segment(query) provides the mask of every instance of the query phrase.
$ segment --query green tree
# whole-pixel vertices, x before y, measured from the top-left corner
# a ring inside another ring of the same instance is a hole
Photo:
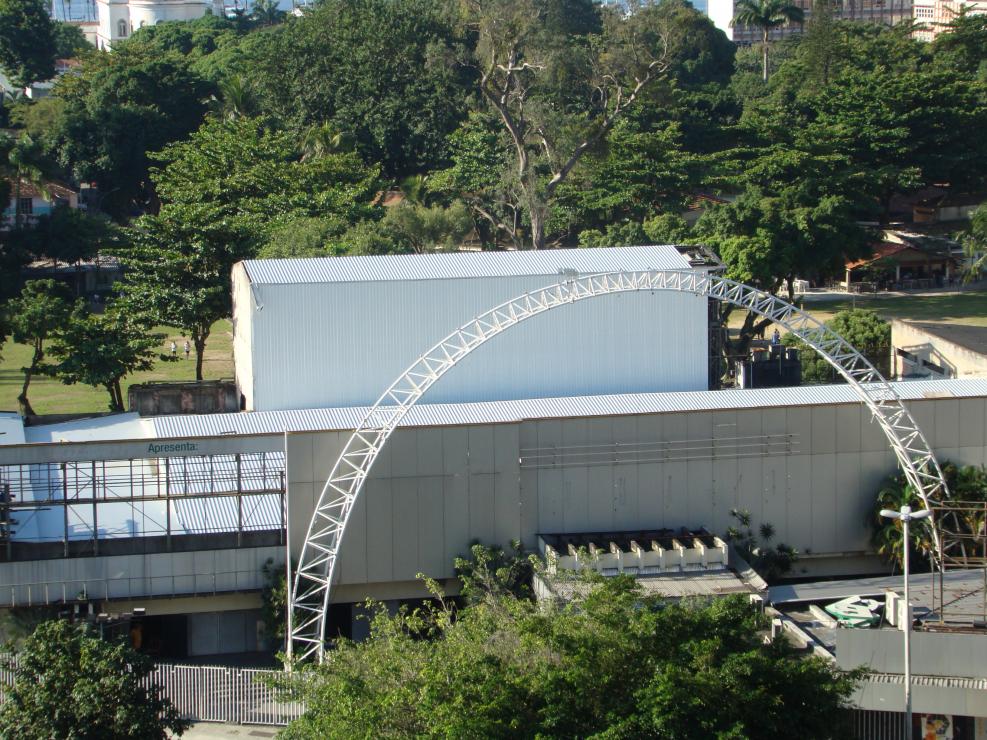
[[[0,67],[15,87],[24,87],[36,82],[52,78],[55,73],[54,64],[56,49],[54,25],[47,8],[41,0],[0,0]]]
[[[251,14],[251,20],[262,26],[271,26],[281,22],[286,18],[286,13],[279,9],[277,0],[259,0],[254,5]]]
[[[972,213],[970,229],[963,235],[963,244],[965,252],[971,259],[967,272],[967,277],[971,279],[979,278],[987,262],[987,203],[983,203]]]
[[[345,251],[338,244],[339,237],[346,231],[346,225],[341,219],[301,216],[272,228],[265,242],[258,251],[257,256],[263,259],[321,257],[341,254]]]
[[[108,219],[100,215],[94,215],[82,210],[63,205],[55,207],[51,212],[36,217],[34,224],[11,237],[18,247],[38,259],[58,260],[71,264],[93,258],[102,250],[113,247],[118,243],[119,229]]]
[[[473,221],[466,206],[461,202],[455,202],[449,208],[440,205],[428,206],[418,204],[404,203],[388,208],[382,223],[383,227],[391,232],[395,241],[402,250],[421,254],[431,251],[447,251],[455,249],[473,228]]]
[[[13,341],[33,348],[30,366],[23,369],[24,378],[18,402],[22,416],[34,415],[28,396],[29,387],[33,377],[42,370],[45,358],[46,342],[66,324],[72,309],[70,292],[64,284],[50,279],[27,281],[19,297],[10,301],[7,306]]]
[[[979,545],[981,535],[986,524],[983,505],[987,500],[987,469],[982,466],[959,466],[949,461],[942,461],[940,466],[953,501],[973,504],[953,512],[936,514],[952,520],[940,523],[947,530],[966,537],[962,548],[969,557],[983,557],[987,555]],[[882,482],[868,519],[872,532],[871,542],[878,554],[887,562],[902,568],[903,548],[903,527],[900,521],[880,516],[881,509],[900,510],[901,506],[908,505],[914,510],[924,509],[925,505],[902,473],[898,472],[888,477]],[[911,525],[909,529],[911,562],[922,564],[921,556],[930,555],[934,546],[930,530],[925,522]]]
[[[825,324],[864,355],[871,364],[886,378],[890,375],[891,331],[890,323],[883,319],[876,312],[866,309],[847,309],[839,312]],[[802,364],[802,381],[808,383],[821,383],[844,382],[827,361],[793,335],[786,335],[783,341],[787,345],[800,349],[800,357]]]
[[[152,47],[128,43],[115,47],[113,53],[87,55],[78,73],[60,77],[51,95],[35,104],[48,111],[47,118],[50,122],[39,142],[75,180],[97,182],[101,193],[101,209],[119,219],[129,218],[156,205],[154,190],[150,185],[148,152],[158,151],[171,142],[185,138],[200,125],[205,115],[211,89],[208,83],[189,69],[187,60],[174,52],[162,53]]]
[[[88,634],[84,629],[59,620],[42,623],[26,641],[13,668],[14,681],[5,691],[5,701],[0,706],[0,723],[8,740],[39,740],[43,738],[105,738],[109,740],[164,740],[172,734],[181,736],[189,725],[154,684],[147,688],[142,685],[155,668],[151,659],[134,651],[124,643],[111,644]]]
[[[287,612],[288,594],[287,571],[284,563],[276,564],[273,559],[268,558],[261,568],[264,584],[261,591],[261,615],[265,637],[269,640],[283,646],[287,631]]]
[[[739,551],[741,555],[769,584],[788,573],[799,556],[798,551],[783,543],[772,544],[776,529],[768,522],[763,522],[754,530],[752,513],[747,510],[732,509],[731,514],[736,523],[728,528],[726,539]]]
[[[228,120],[254,115],[257,109],[257,97],[249,79],[241,75],[234,75],[221,80],[218,84],[218,97],[214,99],[214,111],[222,117]]]
[[[371,636],[359,644],[340,639],[319,669],[295,672],[294,686],[303,696],[307,712],[285,730],[285,738],[400,737],[746,737],[754,740],[786,736],[797,726],[802,738],[830,738],[841,725],[858,673],[844,674],[822,659],[802,656],[784,640],[763,643],[763,620],[741,596],[712,601],[671,604],[640,594],[632,578],[624,576],[593,581],[587,595],[569,606],[555,607],[505,595],[487,595],[457,611],[440,598],[438,605],[390,616],[381,608],[371,622]]]
[[[632,6],[627,13],[600,9],[587,0],[471,0],[465,7],[464,23],[477,34],[471,60],[477,71],[479,91],[508,138],[513,159],[512,189],[518,198],[513,210],[522,212],[527,223],[529,247],[539,249],[546,247],[546,229],[557,191],[588,152],[600,146],[616,123],[638,104],[673,63],[665,41],[670,21],[653,6]]]
[[[80,26],[74,24],[62,22],[56,22],[53,29],[56,48],[56,58],[61,59],[70,59],[80,57],[84,52],[92,51],[94,47],[87,40]]]
[[[103,387],[110,395],[109,408],[110,412],[123,412],[125,408],[121,385],[122,379],[131,373],[153,369],[155,360],[162,358],[154,352],[164,338],[164,334],[153,334],[118,311],[111,310],[101,315],[90,314],[85,306],[80,303],[73,311],[66,324],[55,334],[49,354],[56,361],[45,368],[45,373],[57,378],[66,384],[82,383],[96,388]]]
[[[743,193],[733,202],[712,207],[699,219],[692,238],[711,247],[727,265],[727,276],[774,294],[785,291],[790,302],[795,300],[793,284],[796,278],[821,279],[842,268],[844,258],[861,254],[867,245],[867,232],[857,223],[855,202],[846,193],[832,192],[828,163],[801,152],[779,149],[753,163],[749,163],[745,178],[760,181],[763,185],[748,184]],[[751,340],[771,323],[747,311],[736,339],[727,344],[728,359],[746,356]],[[724,322],[735,309],[729,306],[722,308]]]
[[[371,202],[377,190],[377,170],[365,167],[356,154],[342,154],[301,161],[293,136],[267,127],[261,119],[239,118],[231,120],[210,119],[187,141],[171,145],[153,158],[161,165],[152,173],[161,202],[159,214],[139,218],[130,231],[131,245],[119,251],[128,273],[123,287],[127,309],[150,326],[165,324],[176,326],[192,339],[196,352],[196,378],[201,380],[205,345],[213,323],[231,313],[230,272],[235,262],[255,256],[274,228],[300,217],[338,218],[349,224],[372,215]]]
[[[24,185],[29,185],[46,197],[48,195],[47,184],[48,180],[49,164],[40,147],[29,134],[24,133],[17,138],[7,152],[7,165],[3,168],[9,172],[14,183],[13,188],[13,194],[15,205],[15,229],[20,229],[24,224],[23,214],[19,206]]]
[[[734,18],[730,25],[742,25],[762,29],[762,51],[763,79],[766,83],[769,77],[768,54],[770,31],[793,22],[800,23],[804,20],[804,11],[797,6],[791,4],[785,0],[739,0],[736,6]]]
[[[534,595],[532,581],[540,561],[537,555],[526,552],[520,540],[513,540],[509,551],[503,548],[475,543],[470,547],[470,558],[457,557],[454,561],[456,574],[461,583],[461,595],[470,603],[477,603],[489,598],[509,595],[518,599],[532,599]]]
[[[250,34],[242,54],[230,60],[230,64],[249,69],[258,89],[262,113],[273,116],[301,138],[311,126],[327,123],[334,129],[351,133],[358,151],[367,162],[380,163],[384,175],[392,179],[428,170],[443,162],[446,156],[446,135],[455,129],[465,113],[469,71],[456,63],[455,49],[460,42],[446,6],[429,0],[326,0],[292,22]]]

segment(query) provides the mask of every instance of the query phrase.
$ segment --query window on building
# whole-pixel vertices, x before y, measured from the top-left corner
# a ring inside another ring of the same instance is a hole
[[[20,198],[18,201],[17,212],[23,215],[29,215],[33,213],[33,199],[29,197],[27,198]]]
[[[127,21],[123,19],[119,20],[117,25],[118,35],[121,38],[125,38],[127,35]]]

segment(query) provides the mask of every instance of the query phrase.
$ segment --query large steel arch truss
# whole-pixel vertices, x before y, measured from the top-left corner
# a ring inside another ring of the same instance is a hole
[[[926,507],[949,494],[940,467],[917,424],[890,383],[846,340],[804,311],[782,299],[742,283],[703,272],[683,270],[628,271],[569,278],[502,303],[461,326],[430,348],[387,388],[354,431],[335,464],[315,506],[294,578],[288,613],[288,662],[323,658],[325,623],[339,550],[353,505],[379,452],[402,419],[429,388],[464,357],[495,336],[529,318],[578,301],[612,294],[641,291],[678,291],[723,301],[751,311],[789,330],[824,357],[860,396],[884,431],[909,483],[913,486]],[[939,560],[939,543],[936,539],[934,556]]]

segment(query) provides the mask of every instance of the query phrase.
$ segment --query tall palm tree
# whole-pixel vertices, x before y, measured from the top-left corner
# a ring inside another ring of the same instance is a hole
[[[768,81],[768,54],[769,34],[771,30],[784,26],[792,22],[799,23],[804,22],[804,10],[784,0],[738,0],[736,7],[736,14],[730,25],[739,25],[760,28],[762,32],[762,46],[763,80]]]
[[[351,134],[337,130],[329,122],[312,125],[305,133],[301,144],[302,160],[318,159],[327,155],[354,151],[355,141]]]
[[[21,228],[23,215],[20,205],[22,189],[25,184],[33,186],[44,198],[48,199],[46,163],[40,147],[29,134],[22,134],[14,143],[8,152],[6,169],[13,178],[14,186],[15,228]]]
[[[214,108],[224,119],[232,121],[242,117],[246,117],[252,115],[257,106],[255,92],[248,79],[239,75],[235,75],[226,78],[218,84],[219,98],[213,98]]]
[[[286,17],[286,13],[278,8],[278,0],[257,0],[253,8],[251,15],[252,20],[262,26],[269,26],[274,25],[280,22]]]

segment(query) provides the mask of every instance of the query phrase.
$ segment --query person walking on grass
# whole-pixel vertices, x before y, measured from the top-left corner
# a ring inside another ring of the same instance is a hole
[[[190,345],[188,340],[187,339],[184,343],[184,349],[185,359],[188,360],[190,356]]]
[[[171,355],[173,358],[177,357],[177,347],[176,343],[173,339],[170,344],[170,351]]]

